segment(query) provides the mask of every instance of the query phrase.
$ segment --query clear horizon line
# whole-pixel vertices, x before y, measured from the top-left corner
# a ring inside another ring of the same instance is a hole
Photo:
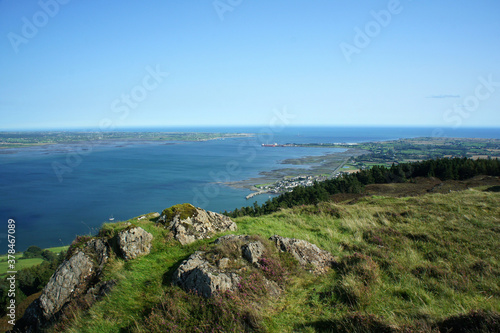
[[[246,124],[232,125],[222,124],[218,125],[214,124],[208,125],[204,125],[200,124],[196,125],[162,125],[161,126],[153,125],[122,126],[109,130],[102,130],[98,128],[86,126],[47,127],[26,127],[0,128],[0,132],[31,131],[81,131],[104,132],[114,132],[124,130],[139,129],[154,129],[158,130],[165,129],[171,129],[180,128],[187,129],[191,128],[196,129],[204,128],[208,129],[213,128],[256,128],[269,127],[269,125],[261,124],[254,124],[250,125]],[[284,128],[412,128],[435,129],[451,130],[468,129],[500,129],[500,125],[493,126],[489,125],[462,126],[458,128],[454,128],[451,126],[427,125],[411,125],[405,124],[373,125],[363,124],[359,125],[349,124],[331,124],[327,125],[323,124],[306,124],[304,125],[288,125]]]

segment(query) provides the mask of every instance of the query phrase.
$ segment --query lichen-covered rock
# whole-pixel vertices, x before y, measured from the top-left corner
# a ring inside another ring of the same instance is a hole
[[[109,258],[109,247],[107,243],[103,239],[99,238],[96,238],[89,241],[86,245],[84,249],[84,253],[91,257],[97,265],[99,269],[102,269],[107,262]]]
[[[183,245],[189,244],[197,240],[210,238],[217,233],[227,231],[233,231],[237,229],[236,224],[227,216],[197,208],[189,204],[181,204],[170,207],[164,210],[158,220],[159,223],[165,224],[167,228],[173,232],[175,238]]]
[[[153,235],[147,232],[143,229],[139,227],[135,227],[130,229],[124,230],[118,233],[117,237],[118,245],[122,255],[125,260],[130,260],[144,255],[149,254],[152,244]]]
[[[206,297],[212,297],[215,293],[236,290],[238,284],[241,278],[235,273],[229,272],[225,272],[209,263],[203,256],[204,252],[198,251],[193,254],[181,264],[174,274],[173,279],[173,283],[188,291],[194,291]]]
[[[109,247],[106,241],[99,238],[89,240],[83,244],[76,244],[75,252],[58,267],[43,290],[39,299],[31,304],[26,311],[18,326],[21,331],[30,332],[37,332],[48,323],[50,323],[67,304],[83,295],[95,281],[109,257]]]
[[[53,275],[44,289],[40,297],[40,305],[44,318],[48,320],[64,306],[68,302],[75,296],[83,292],[87,284],[86,282],[93,274],[94,263],[90,257],[82,252],[79,251],[69,259],[63,262]]]
[[[264,253],[265,249],[264,245],[259,241],[254,242],[248,243],[243,245],[241,249],[242,249],[243,258],[247,260],[252,264],[258,264],[259,259],[261,258]]]
[[[282,237],[274,234],[270,239],[280,251],[287,252],[293,255],[299,262],[302,267],[311,269],[314,274],[320,274],[324,273],[331,268],[335,260],[333,256],[328,252],[320,249],[315,245],[303,240]]]

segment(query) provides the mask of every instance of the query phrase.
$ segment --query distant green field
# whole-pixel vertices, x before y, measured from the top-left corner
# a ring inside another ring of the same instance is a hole
[[[28,259],[21,259],[16,261],[15,268],[16,271],[33,266],[40,264],[44,261],[43,259],[39,258],[32,258]],[[4,261],[0,262],[0,276],[6,274],[10,270],[8,266],[8,262],[7,261]]]
[[[33,266],[40,264],[44,261],[42,258],[21,259],[23,255],[23,252],[19,252],[15,254],[16,260],[15,269],[16,271]],[[9,270],[8,265],[8,254],[3,254],[5,255],[0,255],[0,276],[5,275],[8,270]],[[56,253],[67,250],[69,246],[63,246],[50,248],[44,249],[51,252]]]
[[[58,253],[62,251],[66,251],[69,247],[70,246],[61,246],[59,247],[48,248],[45,250],[48,250],[52,252],[57,254]]]

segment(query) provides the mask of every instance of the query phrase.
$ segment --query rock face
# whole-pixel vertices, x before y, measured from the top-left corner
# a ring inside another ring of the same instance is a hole
[[[226,272],[210,264],[203,256],[204,252],[197,251],[181,264],[174,274],[173,280],[173,284],[178,285],[186,290],[195,291],[205,297],[210,297],[218,292],[231,291],[236,289],[241,278],[236,274],[231,272]]]
[[[173,232],[175,238],[183,245],[189,244],[197,240],[210,238],[216,233],[227,231],[233,231],[237,229],[236,225],[229,217],[216,213],[197,208],[189,204],[181,204],[165,209],[158,220],[159,223],[165,224],[167,228]]]
[[[315,245],[303,240],[282,237],[274,234],[270,239],[280,251],[287,252],[293,255],[299,262],[302,267],[307,268],[312,268],[311,271],[315,274],[320,274],[324,273],[329,269],[330,269],[335,260],[333,256],[328,252],[320,249]]]
[[[97,265],[99,270],[103,270],[102,269],[107,262],[109,258],[110,252],[108,245],[103,239],[93,239],[86,243],[85,253],[90,256]]]
[[[93,275],[93,271],[94,265],[90,257],[82,252],[77,252],[68,260],[62,263],[62,264],[53,275],[44,289],[40,298],[40,306],[45,319],[49,319],[65,305],[70,300],[72,295],[81,292],[82,286],[86,285],[86,280]]]
[[[172,282],[187,291],[195,291],[205,297],[211,297],[217,293],[227,291],[236,291],[241,287],[240,283],[245,284],[241,277],[244,272],[258,271],[264,287],[270,296],[277,296],[281,293],[281,289],[278,284],[265,278],[258,261],[264,254],[266,250],[265,244],[246,235],[228,235],[219,238],[213,242],[217,246],[209,252],[198,251],[183,262],[174,274]]]
[[[47,323],[53,320],[63,307],[71,301],[83,295],[95,281],[109,258],[109,248],[106,242],[101,239],[92,239],[75,251],[71,257],[63,262],[52,276],[42,292],[40,298],[29,306],[21,321],[22,331],[31,332],[36,332]]]
[[[117,235],[118,245],[124,259],[127,260],[131,260],[143,255],[149,254],[151,248],[153,236],[140,227],[133,228],[122,231]]]
[[[270,296],[278,296],[282,291],[279,285],[274,281],[268,280],[265,276],[267,267],[261,266],[259,259],[264,258],[276,249],[266,248],[265,241],[259,241],[258,238],[245,235],[226,235],[214,241],[215,247],[208,252],[198,251],[182,262],[178,269],[174,272],[172,283],[179,286],[187,291],[194,291],[206,297],[210,297],[219,292],[238,290],[240,285],[247,283],[239,275],[251,272],[259,274],[264,287]],[[292,254],[303,268],[307,269],[316,274],[324,273],[331,267],[334,261],[334,257],[326,251],[320,249],[315,245],[303,240],[286,238],[276,235],[269,238],[278,250]]]

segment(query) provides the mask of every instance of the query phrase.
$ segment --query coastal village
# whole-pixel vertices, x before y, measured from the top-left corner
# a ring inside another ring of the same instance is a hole
[[[256,192],[253,192],[246,196],[247,200],[257,195],[268,193],[275,194],[280,194],[292,191],[295,187],[300,186],[313,186],[315,182],[320,182],[329,179],[335,178],[341,175],[342,171],[331,176],[311,176],[301,175],[294,177],[289,178],[285,178],[281,180],[271,184],[259,185],[255,186]]]

